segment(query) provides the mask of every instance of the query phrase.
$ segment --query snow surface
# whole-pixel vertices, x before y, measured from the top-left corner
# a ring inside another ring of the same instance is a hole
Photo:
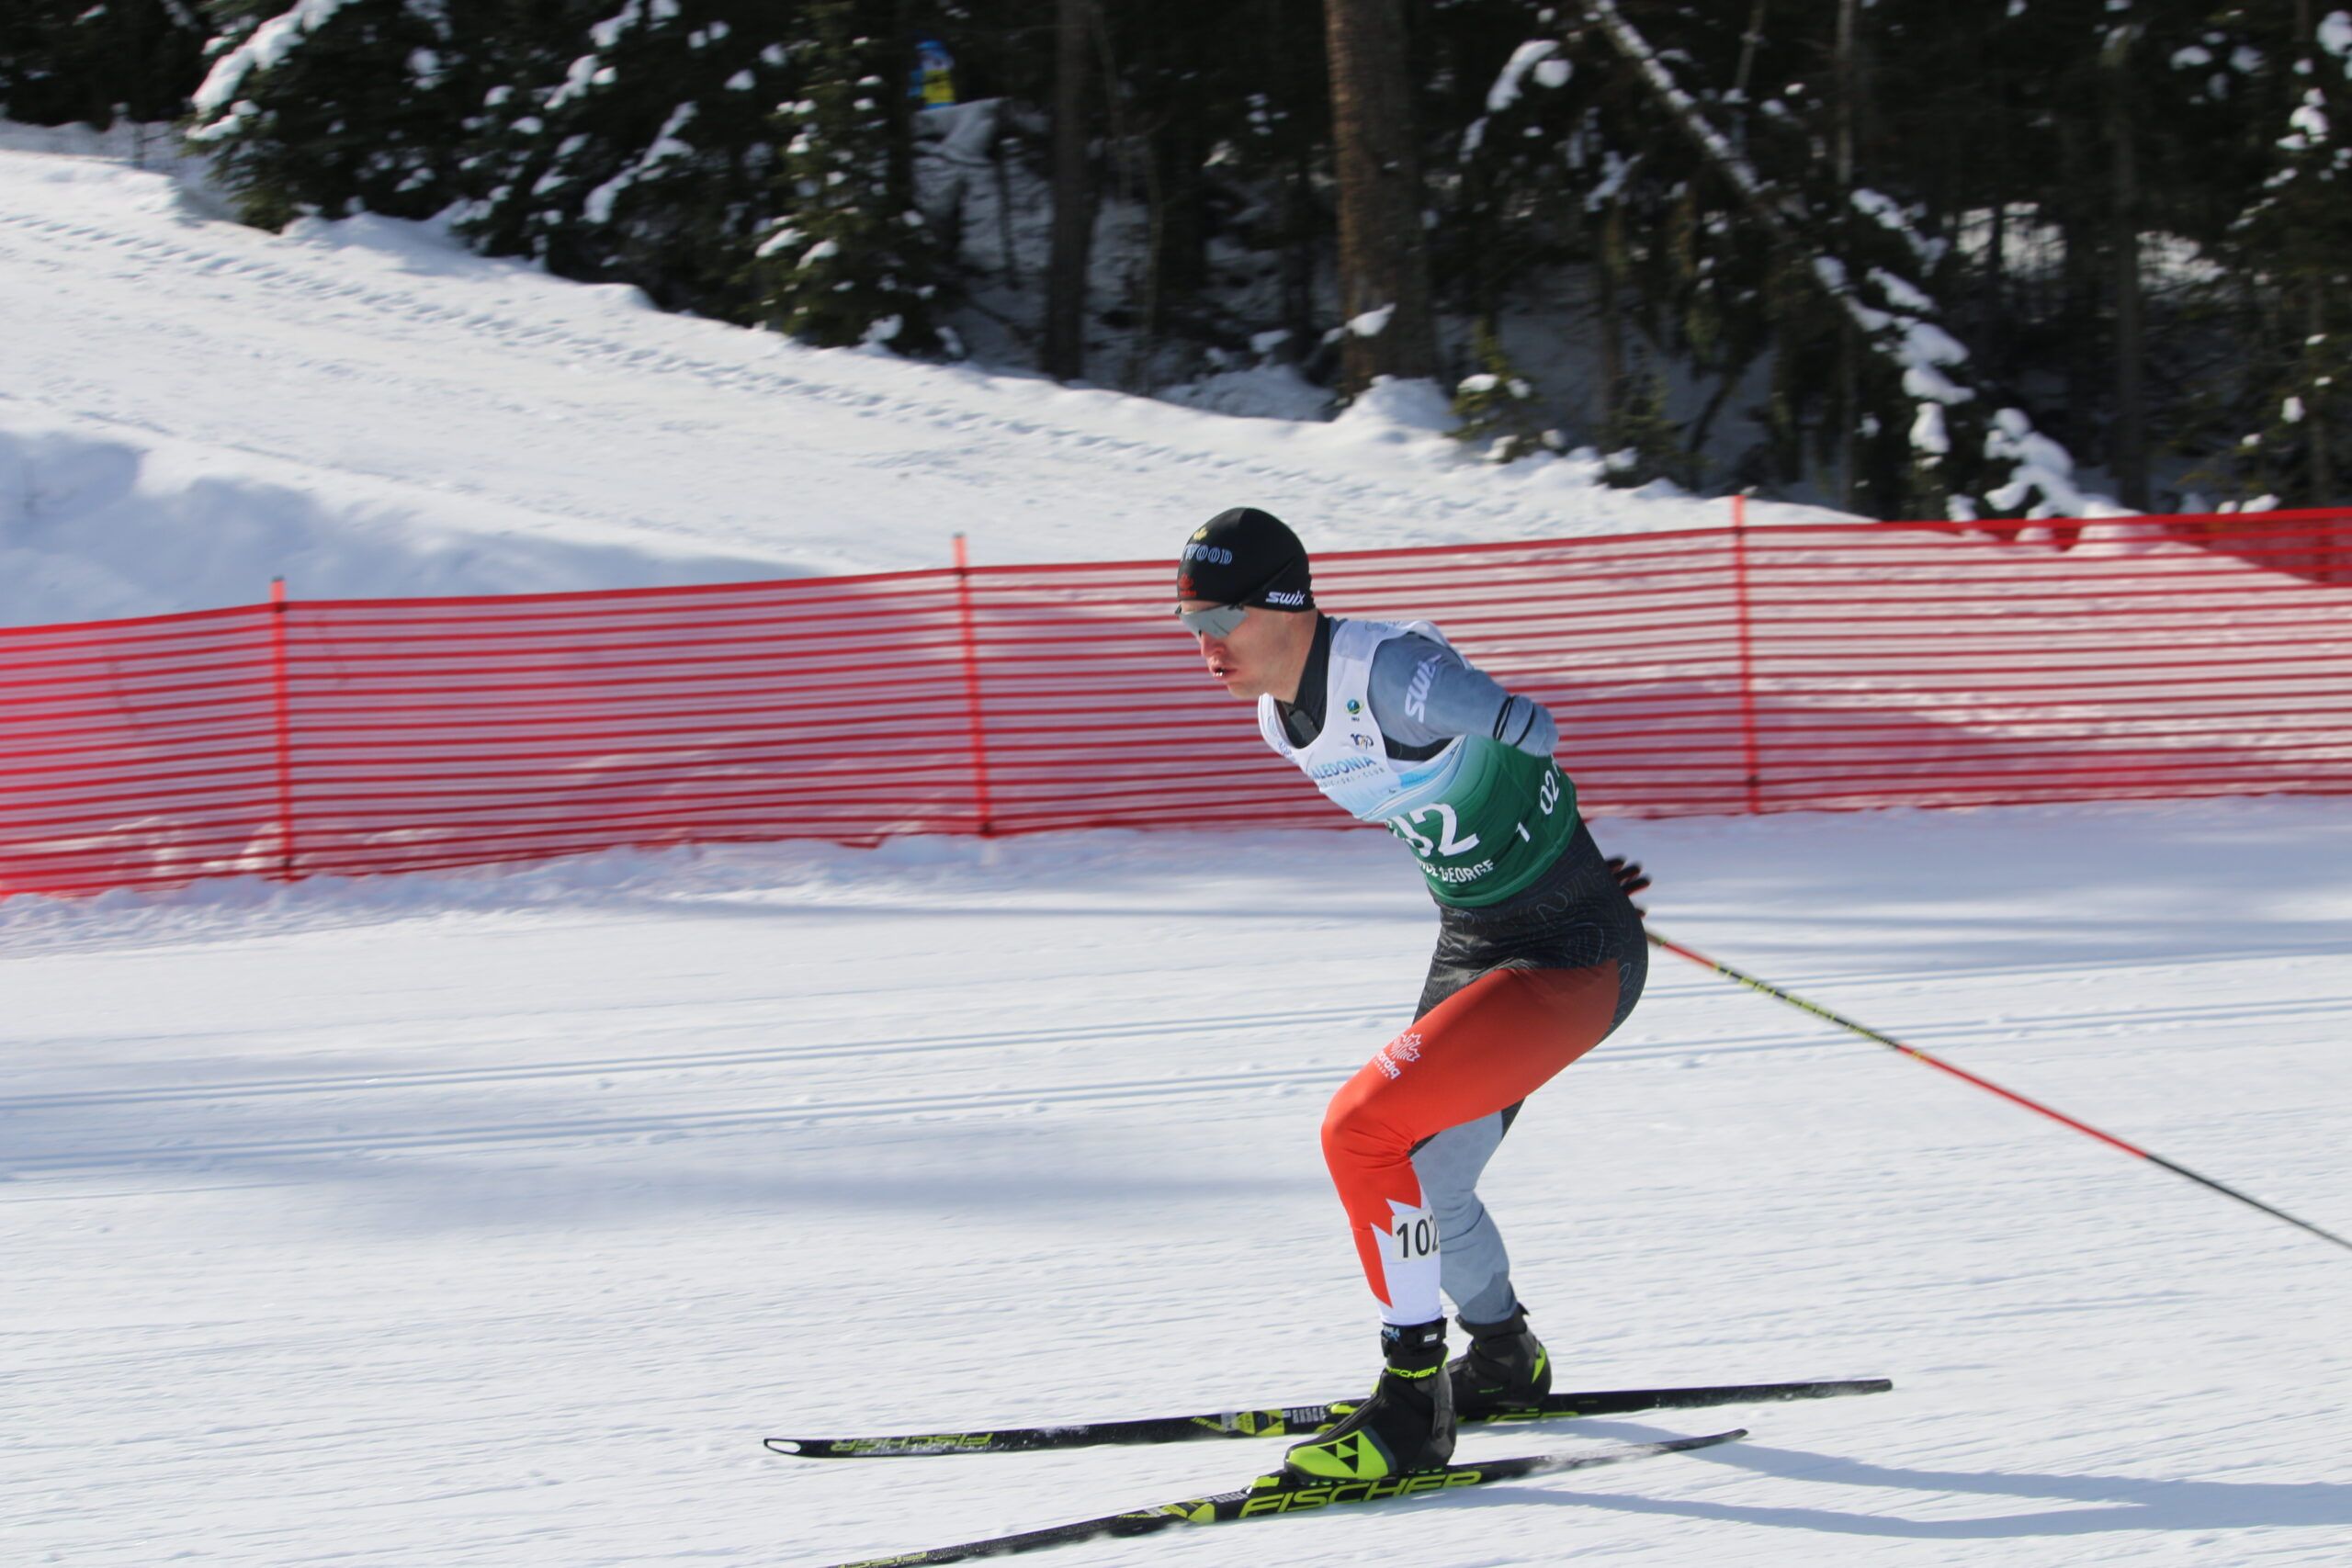
[[[1293,522],[1313,546],[1365,547],[1722,524],[1725,503],[1611,491],[1596,453],[1488,466],[1447,435],[1452,415],[1392,425],[1362,404],[1338,423],[1240,418],[1012,374],[916,364],[868,350],[813,351],[778,336],[656,311],[633,288],[582,286],[467,252],[433,227],[370,217],[297,223],[280,237],[236,225],[189,172],[140,169],[22,128],[0,128],[0,315],[10,333],[0,372],[0,626],[257,602],[282,573],[296,597],[357,597],[731,580],[946,565],[960,530],[978,561],[1160,558],[1199,521],[1235,503],[1261,504]],[[1250,389],[1234,384],[1200,400],[1242,407]],[[1757,505],[1756,521],[1825,513]]]
[[[1169,834],[603,857],[517,872],[0,905],[0,1387],[23,1417],[0,1427],[11,1562],[132,1565],[826,1563],[1224,1488],[1275,1461],[1276,1442],[833,1464],[771,1457],[756,1440],[1340,1397],[1368,1386],[1374,1321],[1316,1146],[1325,1097],[1408,1018],[1434,919],[1396,846],[1374,834]],[[2341,1444],[2352,1258],[2301,1233],[1664,954],[1627,1028],[1531,1101],[1485,1183],[1537,1322],[1575,1385],[1886,1374],[1893,1394],[1466,1434],[1464,1456],[1748,1425],[1753,1438],[1716,1451],[1442,1500],[1072,1550],[1073,1564],[2321,1564],[2345,1562],[2352,1522]],[[1657,875],[1651,918],[1666,933],[2325,1225],[2352,1231],[2352,809],[2280,800],[2148,808],[1907,813],[1600,825]]]
[[[1324,1098],[1407,1020],[1434,925],[1417,877],[1380,835],[1170,833],[608,855],[505,872],[0,902],[0,1532],[11,1564],[820,1564],[1231,1486],[1276,1458],[1272,1442],[828,1465],[771,1457],[756,1439],[1340,1397],[1369,1386],[1374,1321],[1316,1148]],[[1483,466],[1450,443],[1442,392],[1391,383],[1329,425],[1245,420],[854,352],[820,354],[466,255],[425,228],[358,220],[269,237],[224,223],[200,187],[57,136],[1,132],[0,622],[251,601],[280,571],[308,594],[515,590],[941,563],[958,527],[986,560],[1156,556],[1204,513],[1249,500],[1291,513],[1317,543],[1388,544],[1717,522],[1721,507],[1597,488],[1588,461]],[[1531,1102],[1487,1180],[1537,1322],[1574,1385],[1887,1374],[1888,1396],[1468,1434],[1464,1456],[1747,1424],[1751,1439],[1701,1455],[1410,1504],[1066,1551],[1072,1564],[2338,1564],[2352,1554],[2352,1484],[2341,1478],[2352,1258],[2311,1236],[1664,955],[1626,1030]],[[2340,1232],[2351,1230],[2352,804],[2275,802],[1599,824],[1603,843],[1649,864],[1663,931]]]

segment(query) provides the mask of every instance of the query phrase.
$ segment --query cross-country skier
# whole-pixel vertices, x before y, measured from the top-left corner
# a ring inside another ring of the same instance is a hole
[[[1551,1367],[1511,1284],[1505,1247],[1475,1185],[1527,1096],[1622,1024],[1641,993],[1647,967],[1641,916],[1628,897],[1645,885],[1637,866],[1604,860],[1578,817],[1572,784],[1552,759],[1557,727],[1544,706],[1505,690],[1453,652],[1434,625],[1340,619],[1317,611],[1306,552],[1292,530],[1263,510],[1233,508],[1192,534],[1179,560],[1178,615],[1228,694],[1256,702],[1262,735],[1335,803],[1363,821],[1384,823],[1416,853],[1441,915],[1437,946],[1414,1021],[1336,1093],[1322,1126],[1323,1148],[1383,1320],[1384,1368],[1374,1393],[1328,1434],[1291,1448],[1285,1467],[1313,1477],[1374,1478],[1447,1463],[1453,1450],[1455,1415],[1532,1404],[1550,1389]],[[1447,1364],[1441,1290],[1453,1300],[1470,1345]]]

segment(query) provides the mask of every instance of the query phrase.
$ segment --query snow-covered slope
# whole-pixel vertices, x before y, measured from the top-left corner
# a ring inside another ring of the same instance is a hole
[[[21,130],[0,136],[0,626],[254,602],[282,573],[297,596],[338,597],[636,584],[944,565],[962,530],[979,561],[1170,558],[1186,526],[1232,503],[1267,505],[1328,548],[1720,523],[1723,505],[1608,490],[1591,459],[1545,459],[1492,468],[1430,428],[1443,414],[1412,395],[1372,399],[1332,424],[1241,419],[1026,378],[804,348],[778,336],[656,312],[632,289],[581,286],[469,254],[430,228],[371,218],[300,224],[280,238],[230,223],[191,177],[46,149],[55,141]]]

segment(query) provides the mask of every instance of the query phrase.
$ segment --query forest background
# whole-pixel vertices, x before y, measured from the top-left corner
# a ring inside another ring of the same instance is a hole
[[[1477,449],[1498,462],[1590,446],[1621,480],[1821,501],[1881,517],[2074,514],[2101,505],[2188,511],[2344,503],[2352,453],[2352,17],[2309,0],[17,0],[0,17],[0,115],[38,124],[165,123],[204,155],[243,220],[266,227],[364,212],[444,223],[477,249],[641,289],[659,305],[835,345],[978,363],[1247,412],[1317,417],[1380,383],[1433,383]]]

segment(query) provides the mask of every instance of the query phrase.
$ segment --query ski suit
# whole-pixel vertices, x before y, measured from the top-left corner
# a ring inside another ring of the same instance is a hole
[[[1380,1049],[1332,1100],[1322,1130],[1323,1149],[1385,1322],[1413,1325],[1442,1316],[1441,1289],[1466,1322],[1499,1322],[1517,1304],[1502,1238],[1476,1193],[1476,1181],[1529,1094],[1603,1039],[1630,1014],[1646,978],[1646,946],[1639,919],[1577,814],[1573,785],[1550,759],[1508,744],[1545,715],[1462,660],[1429,623],[1380,623],[1321,617],[1295,702],[1260,698],[1261,728],[1272,748],[1298,764],[1328,796],[1363,820],[1383,822],[1415,852],[1440,910],[1439,938],[1413,1024]]]

